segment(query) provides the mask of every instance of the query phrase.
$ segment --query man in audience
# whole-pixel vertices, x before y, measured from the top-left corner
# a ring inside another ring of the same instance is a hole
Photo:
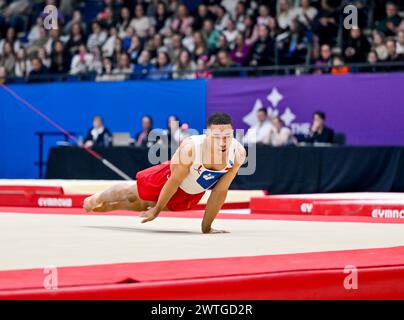
[[[152,143],[148,141],[148,136],[152,129],[153,125],[153,121],[151,117],[152,116],[144,115],[142,119],[141,126],[142,124],[142,131],[136,134],[135,138],[135,142],[136,146],[150,147]]]
[[[307,137],[306,136],[305,142],[312,143],[333,143],[334,136],[334,132],[332,129],[325,126],[325,121],[326,117],[324,112],[320,111],[316,111],[313,115],[313,121],[312,126],[310,132]]]
[[[244,142],[245,144],[250,143],[264,143],[268,136],[269,136],[272,125],[270,121],[268,119],[268,114],[266,108],[262,108],[257,111],[257,117],[258,121],[257,124],[256,124],[249,128],[244,138]]]
[[[104,122],[102,117],[98,115],[96,115],[93,119],[93,126],[94,127],[89,130],[84,142],[84,146],[88,147],[99,146],[103,146],[105,147],[110,145],[112,136],[110,130],[104,127]]]

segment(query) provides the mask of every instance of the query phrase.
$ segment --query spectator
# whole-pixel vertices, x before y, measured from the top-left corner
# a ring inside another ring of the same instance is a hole
[[[70,74],[74,75],[87,73],[91,71],[92,71],[92,63],[94,59],[94,58],[93,54],[89,53],[86,47],[83,43],[79,48],[79,52],[73,57],[70,68]]]
[[[16,59],[12,44],[9,42],[5,42],[3,48],[3,54],[0,58],[0,65],[5,67],[6,73],[10,76],[12,76],[14,72],[14,68],[16,61]]]
[[[202,3],[202,4],[199,5],[192,25],[194,30],[201,30],[203,25],[204,21],[208,19],[212,20],[214,19],[214,15],[209,11],[206,5]]]
[[[321,0],[321,7],[318,13],[313,22],[313,27],[312,29],[316,36],[318,37],[319,45],[328,44],[332,46],[336,43],[336,39],[338,32],[338,20],[339,22],[338,10],[334,8],[331,4],[331,0]]]
[[[272,128],[272,124],[271,123],[268,119],[268,114],[266,108],[262,108],[257,111],[257,117],[258,121],[257,124],[249,128],[244,139],[244,144],[264,143],[269,135]]]
[[[64,34],[70,34],[72,31],[73,25],[77,23],[80,27],[84,34],[85,32],[86,34],[86,23],[83,21],[81,11],[77,9],[73,11],[73,14],[72,19],[67,23],[63,29]]]
[[[144,10],[142,5],[141,4],[137,4],[135,8],[135,17],[131,20],[130,25],[135,31],[137,35],[141,38],[145,38],[149,29],[152,25],[150,19],[144,15]]]
[[[110,130],[104,127],[104,122],[102,117],[98,115],[93,118],[93,128],[89,129],[89,130],[84,142],[84,146],[88,148],[95,147],[106,147],[110,146],[112,136]]]
[[[207,55],[208,51],[207,49],[207,45],[204,37],[201,32],[197,31],[198,32],[194,32],[194,44],[195,48],[194,50],[194,54],[196,57],[197,58]]]
[[[210,79],[213,77],[212,72],[207,70],[207,65],[208,57],[206,56],[201,56],[197,61],[197,67],[198,71],[195,74],[196,78],[201,79],[199,78]]]
[[[109,36],[105,42],[102,46],[102,50],[103,56],[107,57],[111,57],[113,54],[116,40],[118,39],[118,31],[116,27],[111,27],[109,30]]]
[[[279,8],[277,16],[278,25],[280,29],[284,30],[288,29],[289,26],[293,18],[293,12],[290,7],[290,0],[278,0]]]
[[[249,56],[250,47],[245,43],[243,34],[239,33],[236,38],[235,41],[235,45],[234,49],[230,52],[230,56],[233,62],[239,65],[245,66],[247,64]]]
[[[367,54],[370,50],[370,46],[369,42],[366,37],[362,35],[362,31],[359,28],[355,27],[350,30],[348,39],[345,42],[343,49],[345,60],[349,63],[357,63],[366,62]]]
[[[159,52],[157,57],[157,61],[155,65],[150,72],[148,79],[159,80],[166,80],[171,78],[172,64],[171,66],[170,60],[168,55],[166,51],[162,51],[160,52]]]
[[[134,68],[134,73],[136,78],[140,78],[142,79],[146,77],[150,72],[152,70],[153,66],[150,61],[151,57],[149,51],[145,50],[144,49],[141,53],[137,63]]]
[[[333,61],[333,65],[331,69],[331,74],[337,75],[338,74],[344,74],[349,73],[350,70],[348,66],[346,66],[343,58],[341,57],[343,56],[335,56],[332,61]]]
[[[107,39],[107,33],[102,29],[100,24],[98,21],[94,21],[91,26],[92,26],[92,33],[89,37],[87,41],[87,46],[89,51],[91,52],[97,47],[102,46]]]
[[[173,78],[176,79],[195,79],[195,75],[196,65],[191,59],[190,53],[186,50],[182,50],[180,54],[178,62],[174,65],[173,70]],[[189,72],[189,71],[193,71],[194,72]],[[186,71],[188,72],[183,72]]]
[[[373,42],[372,50],[373,50],[377,53],[378,59],[379,60],[383,61],[387,59],[388,55],[387,49],[385,43],[384,35],[380,32],[375,30],[372,34]]]
[[[48,70],[42,63],[41,59],[40,59],[36,57],[31,60],[31,70],[29,74],[29,78],[28,81],[31,82],[43,82],[47,80],[44,76],[44,75],[48,74]]]
[[[6,82],[7,80],[7,74],[6,69],[2,66],[0,66],[0,84],[2,84]]]
[[[306,29],[311,29],[311,25],[318,12],[316,8],[311,6],[311,4],[310,0],[300,0],[300,7],[298,7],[292,10],[292,15],[293,19],[297,19],[299,23],[301,23],[305,28]]]
[[[129,27],[131,22],[130,15],[130,11],[128,7],[122,7],[120,11],[120,16],[118,20],[119,20],[117,24],[118,31],[118,35],[120,38],[124,38],[127,34],[127,31]]]
[[[226,29],[223,32],[223,34],[226,39],[230,49],[233,49],[235,45],[235,41],[237,36],[239,33],[237,29],[236,30],[235,22],[231,19],[229,19],[227,25]]]
[[[81,28],[80,23],[75,23],[72,25],[71,32],[69,38],[68,42],[67,40],[65,51],[66,50],[68,55],[70,59],[79,52],[79,47],[86,44],[85,38],[83,33],[83,29]]]
[[[148,141],[148,136],[152,129],[153,125],[153,121],[151,117],[146,115],[147,116],[143,116],[142,121],[142,131],[136,134],[135,138],[136,142],[135,142],[137,146],[141,146],[146,147],[144,146],[150,147],[152,143]]]
[[[180,4],[177,9],[174,17],[172,17],[170,25],[171,29],[176,33],[181,33],[179,34],[185,35],[187,29],[192,26],[193,20],[193,18],[189,15],[187,7],[183,4]]]
[[[164,2],[158,2],[156,9],[156,12],[154,18],[156,31],[160,32],[160,31],[166,27],[167,18],[169,17],[169,12],[168,14],[166,6]]]
[[[228,22],[230,18],[230,17],[225,8],[221,5],[217,5],[215,6],[214,7],[214,13],[216,17],[215,28],[216,30],[220,32],[224,31],[227,26],[228,26]]]
[[[116,80],[116,75],[113,75],[113,66],[111,58],[106,57],[104,58],[103,58],[101,74],[98,74],[96,77],[96,81],[111,81]]]
[[[131,39],[131,43],[129,48],[127,51],[130,56],[130,59],[133,64],[136,64],[142,50],[142,45],[140,39],[137,35],[133,35]]]
[[[14,69],[14,75],[17,77],[24,77],[28,76],[31,69],[31,67],[30,60],[27,58],[25,49],[21,48],[17,53],[16,58]]]
[[[394,40],[393,39],[389,39],[386,43],[387,53],[388,51],[388,57],[385,62],[397,63],[402,62],[404,61],[404,56],[397,53],[396,48],[396,44]],[[387,71],[398,71],[403,69],[402,66],[398,65],[396,66],[391,66],[386,68]]]
[[[163,134],[167,137],[164,139],[162,139],[167,145],[172,147],[174,151],[178,147],[185,138],[189,136],[182,128],[186,128],[188,126],[181,125],[181,124],[177,116],[173,115],[170,115],[167,120],[167,129],[163,131]]]
[[[326,118],[325,113],[320,111],[316,111],[313,115],[313,123],[310,132],[306,138],[305,137],[305,142],[312,143],[333,143],[334,136],[334,132],[332,129],[325,126],[325,122]]]
[[[119,58],[119,62],[116,68],[114,69],[113,70],[113,74],[120,75],[121,77],[121,79],[128,79],[129,77],[132,73],[133,67],[131,66],[130,59],[127,53],[122,53]]]
[[[376,51],[370,51],[367,56],[367,61],[368,65],[364,67],[361,68],[361,71],[366,72],[377,72],[381,70],[377,68],[376,65],[379,61],[378,62],[378,57]]]
[[[392,2],[388,2],[386,5],[386,18],[380,21],[376,24],[378,30],[382,32],[386,36],[392,36],[396,35],[397,31],[397,27],[398,27],[401,21],[401,17],[398,14],[398,8],[396,4]]]
[[[293,143],[293,136],[291,131],[289,128],[285,127],[284,123],[280,117],[275,115],[272,119],[272,127],[262,143],[267,144],[269,144],[276,147],[281,146],[285,146],[289,145]]]
[[[63,43],[60,41],[56,41],[55,45],[51,54],[51,62],[50,71],[51,73],[60,74],[64,74],[68,73],[69,67],[69,62],[68,58],[64,49]]]
[[[396,53],[400,55],[404,55],[404,31],[399,31],[397,36]]]
[[[242,1],[238,1],[235,8],[235,13],[234,18],[237,30],[240,32],[244,32],[246,28],[245,24],[244,23],[246,15],[246,4]]]
[[[3,55],[4,51],[4,44],[7,42],[11,44],[14,52],[18,52],[20,50],[21,46],[21,42],[17,39],[16,34],[16,32],[14,28],[11,27],[7,29],[7,33],[5,39],[1,39],[0,42],[0,56]]]
[[[329,73],[332,63],[332,54],[330,45],[326,44],[325,44],[321,46],[320,51],[320,58],[315,61],[315,65],[321,68],[315,69],[314,73],[319,74],[325,73]]]
[[[206,40],[207,38],[207,44],[208,50],[212,50],[216,49],[217,44],[220,33],[216,30],[214,29],[214,25],[212,20],[205,20],[203,24],[203,29],[202,33],[205,38]]]
[[[269,35],[269,30],[267,26],[263,25],[259,25],[258,38],[256,42],[253,45],[250,52],[250,65],[255,66],[261,66],[272,65],[274,62],[274,43],[273,39]]]
[[[292,20],[290,24],[289,30],[278,36],[277,38],[279,54],[280,55],[279,62],[281,64],[302,64],[306,62],[307,56],[307,49],[309,40],[307,38],[301,26],[297,20]]]

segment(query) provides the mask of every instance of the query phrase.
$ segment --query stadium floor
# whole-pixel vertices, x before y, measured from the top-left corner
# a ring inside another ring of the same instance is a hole
[[[106,214],[85,214],[82,209],[28,208],[4,207],[0,209],[0,249],[2,256],[0,266],[0,298],[53,299],[241,299],[404,299],[404,224],[375,220],[368,217],[295,216],[232,213],[231,209],[221,213],[214,224],[215,228],[228,230],[229,234],[211,234],[205,235],[200,233],[201,211],[162,213],[161,217],[147,224],[142,224],[135,213],[122,211]],[[47,269],[57,267],[57,290],[43,288]],[[358,274],[358,288],[348,290],[343,283],[353,266]]]

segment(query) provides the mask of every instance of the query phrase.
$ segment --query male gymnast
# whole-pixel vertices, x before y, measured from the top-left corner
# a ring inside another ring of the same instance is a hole
[[[208,118],[206,134],[192,136],[184,140],[174,154],[171,160],[149,168],[137,173],[135,183],[124,183],[115,185],[103,192],[97,193],[85,199],[83,205],[84,209],[88,212],[104,212],[116,210],[130,210],[142,212],[142,223],[154,220],[162,210],[178,211],[189,210],[196,206],[208,188],[212,190],[207,203],[201,227],[203,233],[226,233],[227,231],[213,229],[211,226],[225,200],[231,183],[237,174],[246,157],[246,152],[244,148],[234,137],[231,117],[225,113],[214,113]]]

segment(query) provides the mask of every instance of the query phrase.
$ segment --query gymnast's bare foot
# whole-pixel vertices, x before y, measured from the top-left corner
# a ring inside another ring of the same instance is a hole
[[[88,197],[84,199],[83,203],[83,207],[86,212],[91,212],[95,209],[101,205],[98,202],[98,195],[96,194],[93,195]]]

